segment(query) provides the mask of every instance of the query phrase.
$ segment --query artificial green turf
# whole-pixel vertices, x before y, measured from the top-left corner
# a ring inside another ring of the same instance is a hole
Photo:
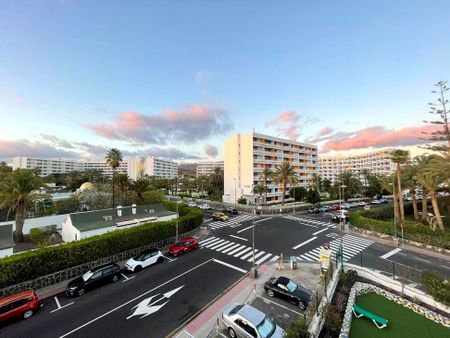
[[[442,325],[417,314],[411,310],[406,308],[375,293],[369,293],[357,297],[356,302],[357,305],[389,321],[388,326],[380,330],[376,327],[372,320],[364,317],[357,318],[353,315],[350,333],[350,338],[375,338],[379,337],[414,338],[450,338],[450,330]]]

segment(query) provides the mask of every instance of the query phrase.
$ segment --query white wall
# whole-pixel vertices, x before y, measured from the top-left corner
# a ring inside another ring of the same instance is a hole
[[[64,242],[68,242],[81,239],[80,231],[73,226],[71,220],[70,216],[67,216],[67,217],[63,223],[61,234],[62,238]]]
[[[239,154],[240,140],[240,134],[236,134],[224,141],[224,189],[223,202],[230,203],[235,203],[235,197],[237,200],[240,196],[239,192],[240,178],[240,158]],[[235,194],[235,183],[234,179],[236,179],[236,197]]]
[[[65,214],[63,215],[58,215],[42,217],[26,219],[25,222],[23,229],[23,233],[27,235],[29,234],[31,228],[43,228],[53,224],[56,224],[58,230],[62,229],[62,225],[65,219],[68,215],[69,214]],[[0,226],[5,224],[9,224],[13,223],[13,230],[17,229],[16,228],[15,225],[15,221],[9,221],[7,222],[0,222]]]
[[[0,258],[2,258],[13,254],[13,247],[8,248],[0,249]]]

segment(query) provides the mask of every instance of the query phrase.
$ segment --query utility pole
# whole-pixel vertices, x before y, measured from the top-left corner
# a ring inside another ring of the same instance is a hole
[[[178,230],[179,224],[178,225],[179,215],[179,201],[177,197],[176,208],[177,217],[176,222],[176,234],[175,239],[177,243],[178,239],[178,234],[179,228]],[[178,198],[178,173],[177,171],[176,182],[176,194]]]

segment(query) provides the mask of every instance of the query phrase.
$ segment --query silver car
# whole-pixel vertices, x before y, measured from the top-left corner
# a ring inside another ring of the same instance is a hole
[[[232,338],[240,337],[251,338],[282,338],[284,335],[284,330],[278,326],[265,314],[259,310],[249,305],[238,304],[234,304],[228,307],[227,307],[223,314],[222,319],[227,328],[229,336]]]

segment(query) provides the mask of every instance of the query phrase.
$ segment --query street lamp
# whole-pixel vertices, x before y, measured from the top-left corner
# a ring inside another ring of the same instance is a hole
[[[177,243],[178,239],[178,234],[179,228],[178,230],[179,224],[178,225],[179,213],[179,208],[178,191],[178,175],[177,173],[176,180],[176,193],[177,197],[176,204],[176,211],[177,215],[176,224],[176,233],[175,240]]]
[[[341,268],[343,271],[343,246],[342,229],[343,225],[342,223],[342,219],[344,216],[344,214],[342,208],[342,197],[346,198],[345,197],[345,190],[346,186],[343,184],[339,186],[339,193],[340,213],[339,221],[340,227],[339,225],[340,233],[340,238],[339,253],[341,264]],[[341,193],[341,187],[342,189],[342,196]]]
[[[393,187],[393,202],[394,226],[394,241],[397,241],[397,237],[396,222],[396,212],[395,194],[396,196],[395,189],[395,183],[393,182],[388,184]]]

